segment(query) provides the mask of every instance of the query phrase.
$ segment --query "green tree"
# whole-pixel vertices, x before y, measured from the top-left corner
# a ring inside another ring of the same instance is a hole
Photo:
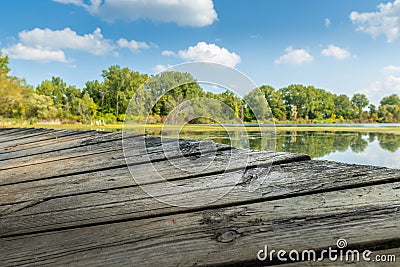
[[[36,87],[36,93],[42,95],[50,96],[53,100],[55,105],[59,108],[62,108],[64,100],[64,98],[66,94],[67,86],[65,82],[59,77],[55,77],[53,76],[51,80],[46,80],[42,81],[42,83]]]
[[[340,95],[335,97],[334,100],[334,104],[335,106],[334,111],[336,115],[337,116],[341,116],[345,119],[352,119],[353,117],[353,111],[352,104],[348,96],[343,94]]]
[[[378,121],[379,117],[378,112],[379,112],[376,106],[372,104],[371,103],[368,107],[369,111],[369,116],[372,121]]]
[[[251,121],[257,120],[257,123],[271,123],[273,118],[273,115],[271,110],[267,102],[263,93],[262,91],[257,88],[248,93],[244,98],[245,102],[247,105],[246,109],[248,109],[247,113],[246,111],[246,116],[251,115],[247,119]]]
[[[168,115],[169,113],[174,107],[187,100],[193,99],[205,96],[205,94],[203,90],[194,78],[188,73],[168,71],[169,72],[163,72],[155,76],[152,76],[145,84],[144,90],[148,92],[152,97],[151,101],[156,103],[152,109],[152,113],[164,116]]]
[[[264,95],[266,99],[273,114],[274,118],[279,119],[277,120],[282,120],[286,119],[286,109],[285,105],[283,101],[283,97],[281,93],[281,91],[276,91],[273,87],[264,85],[259,88]]]
[[[378,110],[376,106],[372,104],[371,103],[368,107],[370,115],[375,114],[373,113],[378,113]]]
[[[26,104],[25,114],[27,118],[48,119],[52,119],[57,118],[58,113],[57,110],[54,105],[53,100],[50,96],[41,95],[35,94],[37,93],[33,93],[26,99],[25,106]]]
[[[286,112],[287,118],[296,119],[296,118],[311,119],[317,119],[330,118],[334,112],[335,103],[334,102],[334,95],[322,89],[318,89],[312,86],[295,85],[291,85],[288,87],[286,87],[279,90],[282,94],[284,103],[286,107]]]
[[[109,112],[113,112],[116,116],[118,118],[120,114],[124,114],[128,106],[129,102],[133,97],[138,88],[148,79],[148,75],[143,75],[138,72],[131,71],[129,68],[122,68],[117,65],[113,65],[115,66],[110,66],[107,70],[103,70],[102,75],[104,79],[104,104],[103,108]]]
[[[214,95],[216,94],[212,94],[211,98],[214,98],[219,100],[228,106],[233,111],[235,118],[239,118],[241,110],[243,103],[243,101],[232,92],[227,90],[227,91],[224,92],[220,94]]]
[[[379,106],[379,114],[383,121],[388,122],[399,121],[400,119],[400,107],[397,105],[393,105],[385,104],[387,105],[383,105]]]
[[[400,106],[400,99],[398,95],[394,94],[391,95],[386,97],[385,97],[380,101],[380,105],[395,105]]]
[[[304,86],[300,85],[290,85],[290,86],[283,88],[279,89],[282,95],[285,106],[286,113],[286,117],[289,119],[295,119],[299,117],[305,118],[308,112],[307,111],[307,94],[305,89]]]
[[[0,76],[0,116],[12,118],[25,118],[25,101],[30,97],[33,92],[32,87],[28,85],[24,79],[20,79],[14,76],[9,76],[4,74]]]
[[[81,117],[83,121],[88,122],[92,122],[92,121],[96,115],[97,111],[97,106],[93,100],[88,93],[85,93],[82,98],[76,98],[75,100],[75,104],[76,114],[77,114]]]
[[[309,98],[309,102],[311,103],[311,107],[308,112],[308,117],[312,119],[314,118],[321,119],[331,118],[335,113],[335,109],[334,96],[333,94],[322,89],[317,89],[313,87],[308,87],[309,89],[307,90],[311,90],[315,93],[313,98]]]
[[[97,81],[99,80],[95,80],[93,81],[89,81],[85,83],[85,87],[82,90],[81,96],[82,98],[85,94],[89,94],[89,95],[93,100],[98,107],[98,111],[103,113],[105,111],[104,108],[105,99],[106,93],[104,85],[104,83]]]
[[[53,100],[55,107],[59,110],[60,116],[66,118],[72,115],[78,115],[74,111],[76,110],[74,106],[75,99],[80,97],[81,91],[74,86],[69,86],[59,77],[52,77],[51,81],[47,80],[44,81],[36,87],[36,94],[48,96]]]
[[[5,76],[9,74],[10,69],[8,65],[9,64],[9,60],[8,55],[3,56],[2,52],[0,50],[0,76]]]
[[[361,117],[363,109],[364,108],[368,106],[369,102],[365,94],[364,94],[356,93],[358,94],[354,94],[351,100],[352,103],[355,108],[356,106],[358,113],[360,120],[361,118]]]
[[[76,111],[76,106],[77,100],[81,98],[80,97],[81,91],[77,88],[74,86],[67,86],[63,95],[62,104],[63,109],[64,117],[67,117],[71,115],[78,115]]]

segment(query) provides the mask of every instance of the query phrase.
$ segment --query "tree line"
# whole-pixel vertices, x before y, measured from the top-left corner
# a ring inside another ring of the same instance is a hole
[[[27,120],[33,122],[58,120],[65,122],[93,123],[94,122],[111,123],[124,120],[126,111],[132,98],[136,97],[135,101],[149,102],[155,95],[160,96],[150,110],[150,122],[162,122],[175,107],[186,100],[200,98],[215,99],[223,103],[230,108],[231,115],[246,122],[255,122],[254,108],[259,108],[256,113],[260,114],[271,112],[276,122],[294,122],[298,123],[331,122],[400,122],[400,99],[398,95],[394,94],[382,98],[379,106],[372,105],[364,94],[357,93],[350,97],[344,94],[337,95],[323,89],[319,89],[312,86],[292,85],[278,89],[265,85],[259,87],[256,94],[252,92],[242,98],[229,91],[214,93],[206,91],[200,86],[190,74],[177,72],[164,72],[156,79],[149,79],[153,77],[115,65],[101,72],[102,80],[88,81],[82,89],[64,82],[60,77],[54,77],[50,80],[45,80],[35,87],[26,83],[24,79],[9,75],[10,71],[8,57],[0,54],[0,118]],[[247,105],[257,100],[260,96],[265,98],[269,104],[270,110],[266,110],[265,106]],[[140,94],[135,94],[141,85],[145,83],[147,88]],[[210,109],[200,101],[200,105],[205,110]],[[219,111],[224,115],[224,109]],[[175,88],[167,92],[168,88]]]

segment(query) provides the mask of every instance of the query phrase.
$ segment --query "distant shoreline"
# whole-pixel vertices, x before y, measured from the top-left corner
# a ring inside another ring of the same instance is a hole
[[[255,124],[248,123],[244,124],[223,124],[223,126],[232,127],[243,127],[241,126],[248,127],[302,127],[400,127],[400,123],[317,123],[313,124],[301,123],[298,124],[294,123],[287,123],[265,124]],[[214,126],[211,124],[199,124],[199,126]]]
[[[261,129],[267,131],[310,131],[327,131],[334,132],[338,131],[349,132],[375,132],[396,133],[400,134],[400,123],[378,123],[365,124],[359,123],[361,124],[277,124],[263,125]],[[86,124],[41,124],[27,125],[23,124],[9,125],[0,125],[0,128],[7,128],[14,127],[25,128],[29,127],[76,130],[87,130],[110,131],[124,131],[143,132],[145,126],[145,131],[150,134],[159,134],[163,128],[163,124],[149,124],[145,125],[141,124],[129,125],[125,125],[122,123],[98,126]],[[235,131],[240,130],[242,125],[222,125],[224,126],[207,124],[197,125],[191,124],[184,127],[183,131],[191,131],[195,132],[208,131]],[[259,131],[260,129],[257,124],[246,124],[245,127],[246,131]],[[180,126],[167,126],[163,129],[172,130],[180,130]]]

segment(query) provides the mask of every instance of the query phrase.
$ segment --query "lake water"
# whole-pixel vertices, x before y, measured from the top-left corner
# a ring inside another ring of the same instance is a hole
[[[271,150],[274,146],[276,151],[291,152],[308,154],[314,159],[320,159],[359,164],[381,166],[400,169],[400,127],[398,132],[390,133],[368,132],[334,131],[277,131],[275,135],[276,142],[265,142],[269,145],[263,147],[260,132],[248,132],[249,146],[252,149],[261,150]],[[227,144],[238,147],[242,146],[240,142],[235,142],[234,132],[229,132],[217,131],[213,132],[207,131],[193,131],[181,132],[180,138],[200,140],[211,139],[218,143]],[[235,139],[239,140],[240,136]]]

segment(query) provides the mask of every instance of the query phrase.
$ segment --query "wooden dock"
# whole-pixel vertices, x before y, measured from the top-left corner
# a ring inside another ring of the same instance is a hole
[[[39,129],[2,129],[0,131],[0,266],[237,266],[250,266],[284,264],[284,266],[347,266],[348,262],[324,258],[321,262],[305,261],[301,262],[281,261],[275,254],[272,260],[259,261],[257,254],[267,246],[272,250],[315,250],[318,257],[328,247],[336,248],[338,239],[345,239],[348,245],[343,249],[372,250],[371,260],[377,255],[395,255],[398,263],[367,262],[352,262],[351,266],[399,266],[400,256],[400,170],[313,160],[305,155],[285,153],[257,152],[217,145],[214,152],[214,161],[202,170],[201,175],[191,175],[181,171],[172,171],[173,165],[193,156],[193,168],[198,167],[199,144],[191,141],[190,148],[175,152],[176,146],[162,147],[160,138],[133,133],[123,137],[134,148],[138,142],[147,142],[151,163],[133,149],[129,157],[129,166],[134,166],[134,175],[156,195],[149,196],[133,178],[126,164],[120,133]],[[204,190],[185,191],[174,195],[163,187],[167,181],[179,186],[212,181],[221,177],[234,179],[241,175],[239,168],[254,171],[269,164],[273,164],[268,179],[252,193],[242,184],[217,184]],[[228,185],[232,188],[226,195],[211,203],[206,203]],[[150,168],[155,166],[166,180],[154,180]],[[224,166],[227,159],[232,161],[227,170]],[[204,200],[206,205],[189,205]],[[169,154],[178,156],[167,158],[165,148]],[[171,201],[185,205],[170,205]],[[244,156],[251,159],[245,163]]]

